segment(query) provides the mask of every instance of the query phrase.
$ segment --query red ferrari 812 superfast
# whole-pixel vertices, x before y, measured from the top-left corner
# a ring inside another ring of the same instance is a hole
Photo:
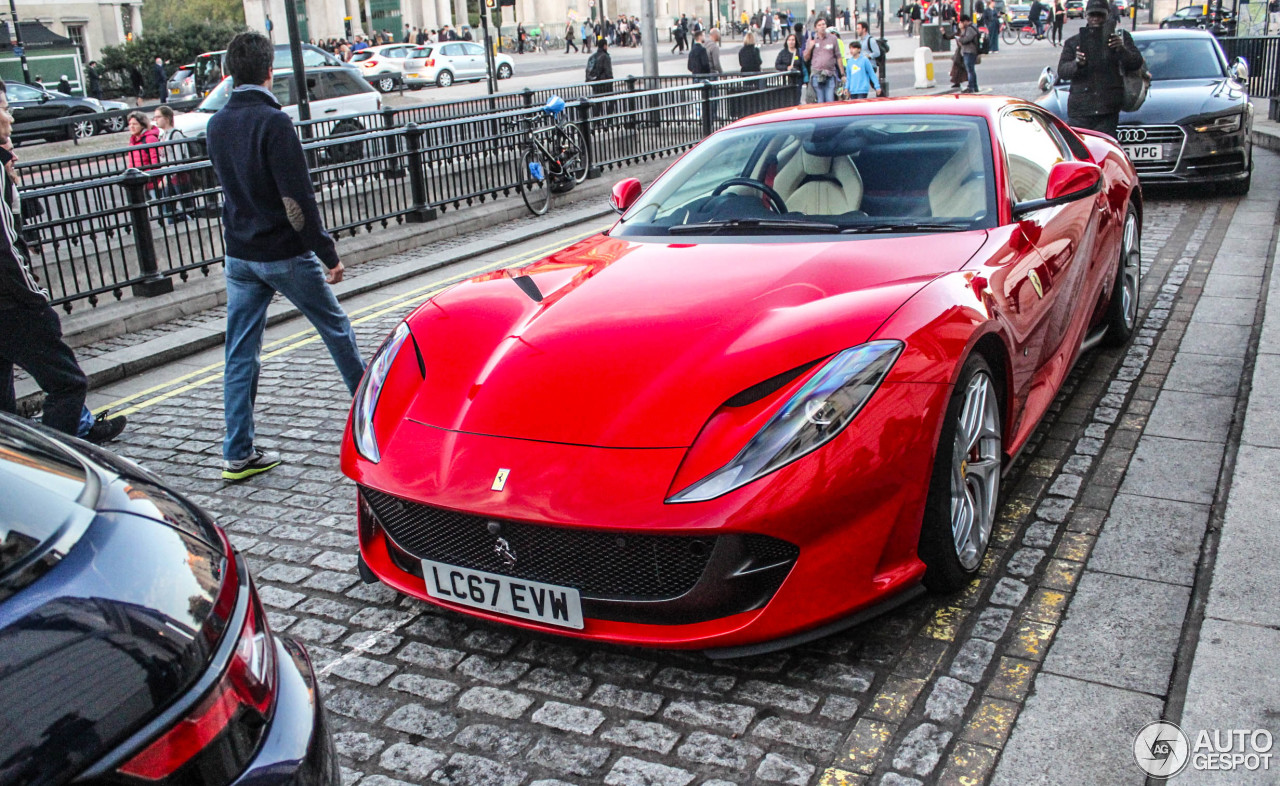
[[[1139,286],[1140,193],[1133,167],[1111,138],[1071,129],[1037,106],[1007,98],[946,96],[818,105],[748,117],[706,138],[649,186],[628,179],[614,186],[613,205],[622,215],[612,228],[530,265],[469,280],[430,298],[393,331],[373,359],[355,400],[342,447],[342,470],[357,483],[361,571],[402,592],[477,617],[590,640],[741,655],[813,639],[903,601],[923,588],[950,592],[970,583],[988,549],[1003,471],[1039,422],[1078,356],[1097,342],[1124,343],[1134,330]]]

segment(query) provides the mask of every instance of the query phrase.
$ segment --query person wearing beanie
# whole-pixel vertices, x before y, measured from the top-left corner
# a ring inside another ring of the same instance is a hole
[[[1128,32],[1117,28],[1110,20],[1110,7],[1107,0],[1088,0],[1086,7],[1086,24],[1078,34],[1068,39],[1063,46],[1058,69],[1061,77],[1071,83],[1067,106],[1069,124],[1115,136],[1124,97],[1124,87],[1121,71],[1131,73],[1141,68],[1143,59]]]

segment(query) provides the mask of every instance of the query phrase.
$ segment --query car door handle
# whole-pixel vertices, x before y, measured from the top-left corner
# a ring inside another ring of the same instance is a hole
[[[332,108],[331,109],[327,109],[324,113],[326,114],[330,114],[338,112],[338,108]]]

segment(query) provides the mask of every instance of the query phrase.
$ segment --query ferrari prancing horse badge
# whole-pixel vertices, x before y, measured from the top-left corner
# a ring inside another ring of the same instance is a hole
[[[496,491],[502,491],[504,487],[510,472],[506,467],[498,470],[497,474],[491,487],[491,490]]]

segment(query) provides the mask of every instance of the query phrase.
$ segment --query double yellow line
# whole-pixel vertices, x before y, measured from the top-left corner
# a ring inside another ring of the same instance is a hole
[[[441,281],[426,285],[349,312],[353,325],[361,324],[424,300],[453,284],[479,274],[506,267],[517,267],[558,252],[582,239],[606,229],[609,225],[603,225],[580,234],[501,260],[480,265]],[[109,403],[101,409],[112,409],[114,415],[129,415],[153,406],[188,391],[199,388],[222,379],[223,362],[217,362]],[[321,339],[314,328],[309,327],[291,335],[266,343],[264,347],[263,361],[285,354]]]

